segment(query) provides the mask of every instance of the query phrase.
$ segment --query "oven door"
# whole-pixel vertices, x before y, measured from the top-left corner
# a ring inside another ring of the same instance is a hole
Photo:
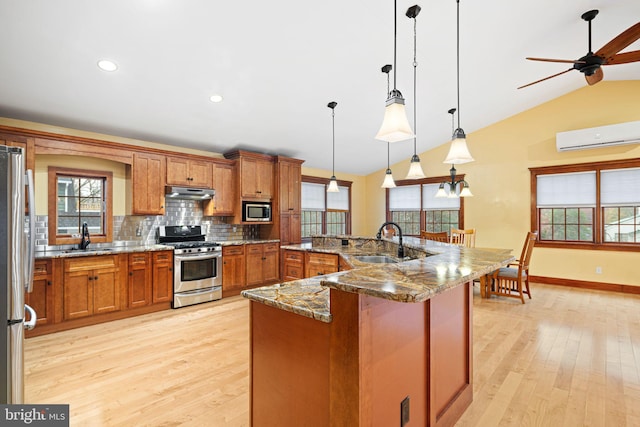
[[[210,252],[205,254],[183,255],[175,255],[174,258],[174,293],[186,292],[196,290],[211,288],[222,285],[221,272],[221,252]]]

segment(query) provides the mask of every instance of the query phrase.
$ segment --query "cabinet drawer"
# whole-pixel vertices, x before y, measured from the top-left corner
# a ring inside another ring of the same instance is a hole
[[[44,276],[48,275],[51,271],[51,262],[49,261],[35,261],[34,268],[34,276]]]
[[[136,253],[134,254],[129,254],[129,265],[142,265],[147,264],[148,261],[146,253]]]
[[[251,245],[247,245],[247,254],[251,255],[262,254],[263,250],[263,246],[260,244],[249,244]]]
[[[244,253],[244,246],[242,245],[235,245],[231,246],[223,246],[222,248],[222,252],[223,256],[226,255],[243,255]]]
[[[264,248],[264,252],[274,252],[279,250],[279,244],[277,243],[265,243],[267,244],[263,244]]]
[[[107,268],[118,268],[118,261],[117,256],[111,255],[105,255],[103,256],[96,256],[82,257],[64,260],[64,272],[89,270]]]
[[[338,267],[338,256],[333,254],[328,254],[314,253],[309,255],[309,262],[316,265],[322,265]]]
[[[304,277],[302,266],[300,265],[285,264],[285,272],[284,276],[286,280],[292,280],[303,279]]]
[[[290,263],[300,263],[300,265],[303,261],[304,256],[304,252],[288,250],[286,251],[285,252],[285,262]]]
[[[173,261],[173,252],[171,251],[161,251],[157,252],[153,252],[153,262],[156,263],[169,263]]]

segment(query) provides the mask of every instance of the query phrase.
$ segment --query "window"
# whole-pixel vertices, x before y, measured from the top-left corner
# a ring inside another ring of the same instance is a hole
[[[74,244],[79,242],[82,225],[85,221],[88,225],[92,243],[112,241],[112,210],[111,203],[112,173],[66,169],[50,167],[48,172],[49,176],[49,244]]]
[[[532,212],[531,228],[539,231],[539,246],[556,247],[567,247],[589,249],[640,250],[640,159],[616,161],[536,168],[531,168]]]
[[[435,177],[418,180],[405,180],[396,182],[397,187],[387,189],[387,220],[395,222],[402,228],[404,235],[419,236],[421,230],[432,232],[448,231],[452,228],[459,228],[463,227],[462,217],[464,198],[436,198],[435,195],[441,182],[448,180],[448,177]]]
[[[313,235],[330,234],[346,235],[351,233],[350,198],[351,182],[345,181],[339,181],[339,193],[327,193],[328,179],[305,176],[303,176],[302,189],[302,206],[301,231],[302,239],[308,241]]]

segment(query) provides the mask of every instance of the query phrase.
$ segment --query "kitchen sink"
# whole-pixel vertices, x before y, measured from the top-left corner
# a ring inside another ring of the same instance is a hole
[[[354,256],[355,259],[361,262],[368,263],[396,263],[399,261],[398,260],[392,257],[384,255],[368,255],[364,256]]]

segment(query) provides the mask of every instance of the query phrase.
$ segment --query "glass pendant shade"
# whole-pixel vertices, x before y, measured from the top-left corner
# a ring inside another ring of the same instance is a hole
[[[449,196],[444,188],[444,183],[441,183],[439,187],[437,193],[436,191],[435,197],[441,198]]]
[[[339,190],[337,180],[335,176],[332,176],[330,179],[329,185],[326,191],[329,192],[339,192]]]
[[[426,177],[421,166],[419,157],[414,154],[411,159],[410,166],[406,179],[420,179]]]
[[[406,140],[415,137],[407,118],[404,101],[400,92],[394,89],[387,100],[383,122],[375,138],[375,139],[392,143]]]
[[[449,152],[446,158],[443,163],[452,164],[461,164],[471,162],[475,160],[471,155],[467,147],[466,141],[466,137],[462,129],[458,128],[454,133]]]
[[[462,189],[459,196],[462,197],[473,197],[473,195],[470,190],[468,184],[467,186],[464,182],[462,185]]]
[[[393,178],[392,171],[388,168],[386,171],[384,180],[382,185],[381,188],[392,188],[396,187],[396,185]]]

